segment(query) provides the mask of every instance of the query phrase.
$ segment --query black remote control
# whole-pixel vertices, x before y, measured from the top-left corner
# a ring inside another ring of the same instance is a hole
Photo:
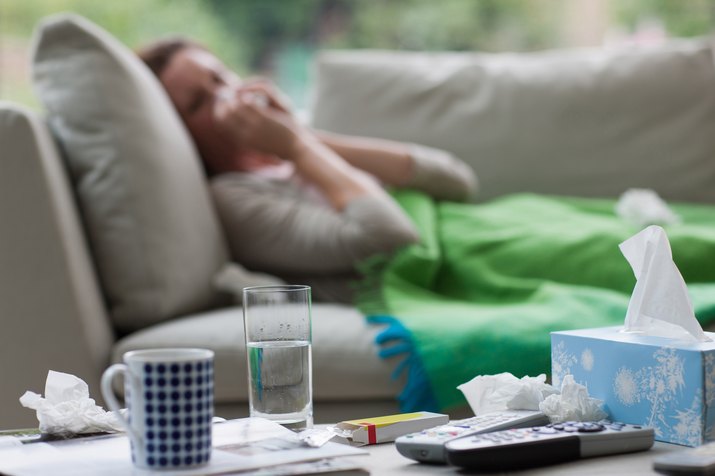
[[[649,427],[606,421],[597,422],[568,422],[524,429],[514,429],[460,438],[446,443],[447,462],[456,466],[487,471],[523,468],[552,464],[589,457],[646,450],[652,447],[654,440],[654,430]]]

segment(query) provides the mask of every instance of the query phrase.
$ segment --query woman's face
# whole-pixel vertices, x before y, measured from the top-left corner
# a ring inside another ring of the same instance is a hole
[[[207,51],[197,48],[189,47],[178,52],[173,56],[159,78],[192,136],[209,171],[228,170],[233,162],[239,160],[241,149],[236,138],[228,134],[221,128],[215,126],[213,112],[215,102],[220,89],[227,87],[236,88],[240,87],[241,81],[239,77],[228,69],[220,60]]]

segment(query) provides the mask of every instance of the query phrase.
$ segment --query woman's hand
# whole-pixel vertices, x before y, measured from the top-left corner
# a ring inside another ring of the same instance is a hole
[[[268,105],[259,100],[259,94],[265,91],[262,87],[248,88],[243,86],[235,94],[228,89],[221,93],[222,99],[217,100],[214,107],[213,113],[216,126],[222,128],[238,138],[240,144],[245,148],[276,155],[284,159],[291,160],[297,156],[299,150],[312,135],[308,129],[299,124],[291,114],[280,108],[270,106],[276,100],[268,95]]]

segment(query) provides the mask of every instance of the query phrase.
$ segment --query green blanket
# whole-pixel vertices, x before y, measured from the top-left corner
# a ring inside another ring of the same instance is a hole
[[[477,375],[510,372],[518,376],[550,373],[550,331],[622,324],[636,278],[617,245],[640,230],[615,217],[613,200],[561,198],[530,195],[511,196],[480,205],[437,202],[418,192],[402,191],[394,195],[421,231],[422,243],[406,248],[388,260],[367,262],[357,306],[374,322],[390,324],[378,338],[382,357],[405,356],[397,372],[408,371],[407,385],[400,398],[404,410],[445,410],[465,402],[456,387]],[[683,223],[665,227],[673,252],[673,258],[688,286],[698,319],[704,324],[715,320],[715,207],[677,204],[673,206]]]

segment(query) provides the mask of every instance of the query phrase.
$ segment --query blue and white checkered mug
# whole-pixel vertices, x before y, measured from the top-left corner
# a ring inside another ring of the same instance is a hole
[[[148,469],[168,469],[187,468],[205,464],[209,461],[212,447],[211,436],[213,413],[213,352],[207,349],[187,348],[169,348],[130,351],[124,354],[123,363],[110,366],[103,374],[101,384],[102,393],[109,408],[118,413],[120,406],[113,390],[113,380],[118,373],[124,374],[125,399],[129,417],[120,416],[130,438],[132,459],[135,466]]]

